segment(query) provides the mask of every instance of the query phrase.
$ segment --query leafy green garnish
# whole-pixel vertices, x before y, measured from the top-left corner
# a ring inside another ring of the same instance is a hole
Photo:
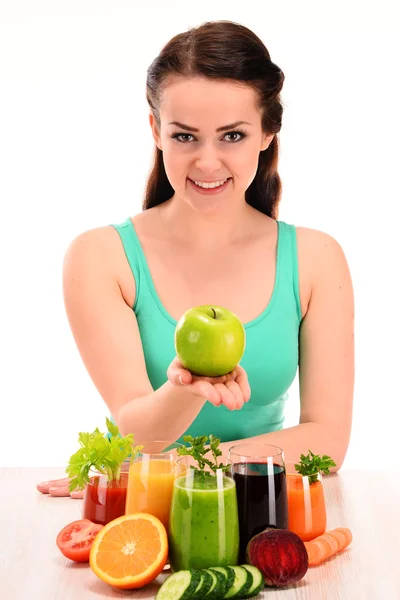
[[[78,440],[81,446],[79,450],[70,457],[66,472],[68,476],[72,478],[68,488],[70,492],[76,489],[82,490],[90,481],[90,470],[92,467],[97,471],[107,476],[107,482],[119,481],[122,463],[131,455],[136,454],[143,446],[134,446],[134,434],[129,434],[124,437],[120,437],[119,428],[106,417],[106,423],[109,435],[110,436],[106,436],[96,428],[93,433],[84,432],[80,432]]]
[[[215,473],[218,468],[225,471],[229,468],[229,465],[225,465],[222,463],[218,463],[218,456],[222,455],[220,448],[219,450],[220,439],[211,434],[209,435],[209,447],[206,447],[208,436],[199,436],[194,438],[189,435],[183,437],[184,441],[190,444],[190,448],[184,446],[178,449],[178,454],[183,456],[186,455],[192,456],[197,462],[199,470],[204,472],[205,467],[207,466]],[[205,457],[205,455],[210,452],[212,453],[213,461]]]
[[[318,473],[321,472],[325,474],[329,474],[329,468],[336,466],[336,463],[327,455],[322,456],[313,454],[311,450],[309,450],[309,454],[306,456],[303,454],[300,455],[300,463],[294,465],[296,470],[302,475],[309,476],[309,482],[312,483],[318,480]]]

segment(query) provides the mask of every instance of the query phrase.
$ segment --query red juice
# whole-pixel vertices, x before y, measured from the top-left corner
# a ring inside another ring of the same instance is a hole
[[[95,476],[91,478],[90,482],[86,487],[84,496],[82,518],[88,519],[93,522],[104,525],[113,520],[125,514],[125,508],[128,479],[128,472],[122,472],[118,481],[107,482],[107,477],[103,475]]]

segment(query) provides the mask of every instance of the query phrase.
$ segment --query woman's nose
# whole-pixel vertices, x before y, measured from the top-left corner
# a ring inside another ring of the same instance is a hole
[[[205,172],[212,172],[220,170],[221,165],[221,161],[218,155],[217,149],[211,145],[204,145],[200,150],[195,162],[196,168],[200,171]]]

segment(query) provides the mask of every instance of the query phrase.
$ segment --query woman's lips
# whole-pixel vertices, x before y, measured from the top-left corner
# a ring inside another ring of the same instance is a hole
[[[223,192],[228,186],[232,178],[231,177],[227,179],[223,185],[213,188],[203,188],[199,186],[197,186],[189,177],[188,179],[191,185],[196,191],[197,192],[204,195],[214,195]]]

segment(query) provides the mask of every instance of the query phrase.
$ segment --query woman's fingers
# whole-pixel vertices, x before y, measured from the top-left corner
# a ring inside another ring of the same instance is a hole
[[[244,399],[245,403],[249,401],[251,395],[251,391],[246,371],[239,365],[236,368],[237,375],[236,377],[236,381],[240,388],[242,392]]]
[[[236,409],[240,409],[242,408],[244,403],[244,399],[243,394],[240,387],[239,386],[235,381],[229,381],[226,383],[226,387],[228,388],[235,398],[236,402]]]
[[[211,385],[209,382],[200,379],[191,384],[192,391],[202,396],[215,406],[219,406],[222,402],[222,400],[219,393],[215,386]]]
[[[231,373],[218,377],[204,377],[193,375],[188,370],[183,368],[181,363],[176,356],[169,366],[167,372],[168,380],[174,385],[179,386],[183,385],[187,386],[191,386],[192,391],[202,396],[215,406],[218,406],[223,403],[228,409],[233,410],[242,408],[244,402],[248,402],[251,392],[246,372],[239,364]]]
[[[40,483],[36,486],[39,491],[44,494],[48,494],[54,497],[66,497],[70,496],[75,499],[82,499],[84,494],[84,490],[78,490],[71,492],[69,490],[69,485],[72,479],[73,478],[62,478],[60,479],[51,480],[45,481]]]
[[[167,370],[167,375],[168,379],[172,384],[177,386],[184,385],[189,385],[192,381],[192,377],[191,373],[187,370],[183,368],[178,358],[176,357],[170,364]]]
[[[71,498],[76,499],[83,499],[84,495],[84,490],[76,490],[78,491],[74,491],[70,492],[70,494]]]
[[[215,388],[218,392],[222,400],[222,403],[230,410],[235,410],[236,408],[236,399],[232,392],[230,391],[226,385],[227,384],[218,384],[220,383],[214,385]]]
[[[46,494],[50,493],[50,488],[63,487],[68,486],[71,480],[71,478],[62,478],[60,479],[51,480],[45,481],[40,483],[36,486],[39,492]]]
[[[49,491],[49,495],[55,497],[66,497],[70,496],[69,487],[67,486],[61,487],[63,486],[57,486],[55,487],[50,487]]]

